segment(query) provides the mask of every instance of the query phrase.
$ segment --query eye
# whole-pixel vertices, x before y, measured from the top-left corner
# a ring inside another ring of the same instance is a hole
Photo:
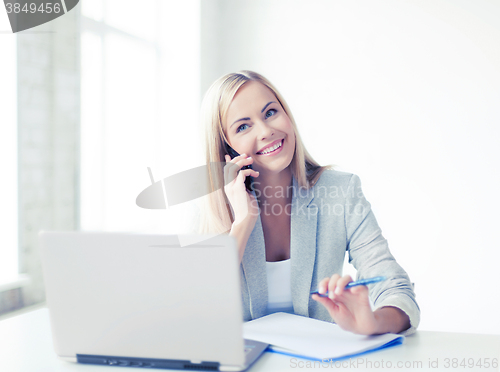
[[[278,112],[276,109],[271,109],[267,111],[266,114],[266,118],[271,117],[269,116],[274,116],[274,114]],[[273,115],[267,115],[271,112],[273,112]]]
[[[241,127],[248,126],[248,124],[243,124],[241,125],[237,128],[236,133],[238,133],[242,130],[243,130],[245,129],[241,129],[243,128]]]

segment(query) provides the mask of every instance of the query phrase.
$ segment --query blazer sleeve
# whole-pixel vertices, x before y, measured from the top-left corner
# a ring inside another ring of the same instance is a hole
[[[360,179],[357,175],[352,175],[349,183],[345,207],[345,228],[349,261],[357,270],[357,280],[378,276],[386,276],[387,280],[369,286],[369,294],[374,310],[387,306],[393,306],[399,308],[409,316],[411,327],[405,331],[401,332],[402,335],[409,335],[415,332],[420,320],[420,310],[416,301],[413,286],[407,274],[391,254],[386,240],[383,236],[371,208],[370,204],[363,195]]]

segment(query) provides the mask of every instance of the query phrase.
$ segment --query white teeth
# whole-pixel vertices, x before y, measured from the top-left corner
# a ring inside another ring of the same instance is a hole
[[[269,148],[262,151],[261,154],[266,154],[273,151],[278,148],[282,145],[282,141],[278,143],[272,147]]]

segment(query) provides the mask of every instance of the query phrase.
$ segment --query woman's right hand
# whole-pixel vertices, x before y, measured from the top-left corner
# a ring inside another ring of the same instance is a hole
[[[258,177],[260,172],[250,169],[240,169],[253,163],[253,158],[247,157],[245,153],[232,159],[228,154],[225,155],[226,165],[224,168],[224,190],[230,203],[233,213],[234,221],[234,225],[240,224],[241,222],[245,222],[249,223],[249,228],[252,230],[259,214],[259,207],[256,199],[253,194],[246,189],[245,180],[247,176]]]

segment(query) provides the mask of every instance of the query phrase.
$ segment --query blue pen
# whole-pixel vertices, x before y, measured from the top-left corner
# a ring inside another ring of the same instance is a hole
[[[349,283],[345,286],[345,290],[356,286],[362,285],[366,285],[375,283],[383,281],[387,279],[385,276],[379,276],[377,277],[370,278],[366,279],[363,279],[358,281],[354,281]],[[324,294],[320,294],[317,290],[310,293],[312,296],[312,294],[316,294],[320,296],[321,297],[328,297],[328,291]]]

